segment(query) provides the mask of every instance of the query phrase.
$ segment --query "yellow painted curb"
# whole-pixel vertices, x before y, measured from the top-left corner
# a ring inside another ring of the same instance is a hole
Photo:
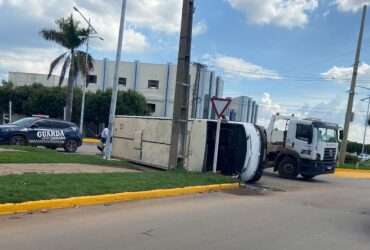
[[[340,178],[344,178],[361,179],[370,179],[370,170],[363,170],[357,169],[359,170],[353,169],[343,169],[337,168],[336,171],[335,176]]]
[[[149,199],[169,197],[179,196],[191,194],[234,189],[239,188],[239,184],[223,184],[203,186],[197,186],[181,188],[156,190],[137,192],[129,192],[121,193],[92,196],[72,197],[74,198],[59,199],[35,201],[20,203],[16,203],[0,204],[0,215],[7,215],[11,214],[33,212],[42,210],[69,208],[79,206],[97,205],[102,204]]]
[[[84,138],[83,141],[83,143],[90,144],[98,144],[100,141],[98,139],[90,138]]]

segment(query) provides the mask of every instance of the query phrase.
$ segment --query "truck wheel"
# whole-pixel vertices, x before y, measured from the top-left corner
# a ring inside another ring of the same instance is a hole
[[[278,169],[279,175],[284,178],[294,179],[295,178],[298,176],[298,168],[296,160],[290,157],[286,157],[282,159],[282,160],[279,164]]]
[[[314,175],[309,175],[301,174],[304,180],[311,180],[316,176]]]
[[[21,146],[25,146],[27,143],[27,141],[25,137],[23,136],[13,136],[10,140],[10,144],[12,145]]]
[[[70,139],[69,139],[65,142],[64,149],[67,153],[74,153],[76,152],[78,148],[78,144],[76,140]]]

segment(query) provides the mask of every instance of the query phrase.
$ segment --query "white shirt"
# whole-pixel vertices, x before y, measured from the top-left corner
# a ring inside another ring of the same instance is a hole
[[[104,128],[101,134],[101,137],[105,139],[108,138],[109,134],[109,129],[108,128]]]

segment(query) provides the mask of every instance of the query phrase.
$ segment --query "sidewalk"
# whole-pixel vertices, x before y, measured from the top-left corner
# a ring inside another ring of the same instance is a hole
[[[137,173],[141,171],[130,169],[113,167],[81,164],[0,164],[0,176],[4,176],[8,175],[29,173],[50,174],[64,174],[85,173]]]

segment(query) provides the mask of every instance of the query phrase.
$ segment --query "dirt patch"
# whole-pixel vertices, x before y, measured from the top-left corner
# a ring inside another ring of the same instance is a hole
[[[20,150],[8,149],[0,148],[0,152],[25,152]]]
[[[0,164],[0,176],[29,173],[59,174],[80,173],[136,173],[141,171],[130,169],[101,166],[92,165],[76,164]]]

